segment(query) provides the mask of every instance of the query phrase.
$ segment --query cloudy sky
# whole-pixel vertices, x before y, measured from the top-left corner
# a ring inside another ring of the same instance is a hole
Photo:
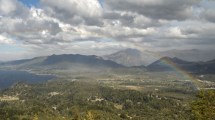
[[[94,54],[99,55],[108,54],[120,50],[128,48],[136,48],[142,50],[158,50],[181,49],[212,49],[215,45],[215,0],[0,0],[0,61],[24,58],[28,58],[36,56],[67,53]]]

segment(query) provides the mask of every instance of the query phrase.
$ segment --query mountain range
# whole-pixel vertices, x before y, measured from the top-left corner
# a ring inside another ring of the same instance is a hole
[[[178,58],[185,61],[197,62],[201,62],[201,61],[205,62],[210,60],[215,59],[215,50],[200,50],[196,49],[186,50],[177,50],[159,51],[150,51],[146,50],[142,51],[135,49],[129,49],[131,48],[123,50],[107,55],[103,56],[104,59],[111,60],[119,64],[121,64],[125,66],[138,66],[142,65],[147,66],[150,64],[163,57]]]
[[[158,60],[160,57],[155,55],[155,53],[150,51],[140,51],[136,49],[124,49],[126,50],[122,50],[112,54],[103,56],[104,59],[113,61],[119,64],[121,64],[125,66],[131,67],[132,66],[139,66],[143,65],[146,66],[150,64],[154,61]]]
[[[176,57],[186,61],[198,62],[202,61],[204,62],[209,61],[215,59],[215,51],[214,49],[208,50],[193,49],[187,50],[178,50],[172,49],[174,50],[170,50],[158,52],[160,55],[164,57],[164,56],[173,57],[171,58]]]
[[[110,69],[121,68],[124,70],[129,68],[136,69],[136,68],[144,70],[155,71],[171,71],[175,69],[171,66],[174,66],[192,73],[198,73],[211,74],[215,73],[215,60],[205,61],[200,62],[192,61],[187,61],[177,57],[171,57],[167,56],[159,58],[159,55],[154,55],[158,53],[148,51],[144,51],[142,52],[138,50],[134,49],[128,49],[114,53],[113,54],[101,57],[93,55],[68,54],[56,55],[37,57],[31,59],[27,59],[11,61],[2,63],[0,63],[0,69],[10,69],[14,70],[31,69],[40,69],[44,70],[49,69],[63,69],[77,71],[90,71],[105,70]]]
[[[176,58],[164,57],[154,62],[146,67],[148,69],[146,70],[153,71],[173,71],[175,69],[181,69],[191,73],[195,73],[208,74],[214,74],[215,72],[215,60],[204,62],[191,62],[185,61],[175,57]]]
[[[82,70],[104,69],[109,68],[119,68],[124,66],[109,60],[104,60],[103,58],[93,55],[89,56],[76,54],[64,54],[62,55],[54,55],[42,57],[38,57],[30,59],[19,60],[2,63],[0,65],[1,68],[21,69],[41,69],[39,68],[46,69],[72,69],[77,71]]]

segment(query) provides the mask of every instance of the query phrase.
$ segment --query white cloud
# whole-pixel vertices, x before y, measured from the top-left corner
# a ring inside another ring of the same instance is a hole
[[[1,0],[0,3],[0,10],[3,15],[6,14],[10,14],[10,13],[15,11],[16,9],[16,4],[14,4],[14,1],[10,0]]]
[[[5,16],[20,17],[24,17],[28,16],[28,12],[29,12],[27,7],[26,7],[21,3],[16,0],[0,0],[0,16]]]
[[[14,42],[12,38],[9,38],[11,37],[6,34],[0,34],[0,44],[14,44]]]
[[[54,0],[56,1],[50,0],[41,0],[42,4],[44,8],[48,14],[57,18],[65,22],[74,24],[80,24],[84,23],[91,24],[97,24],[98,21],[97,18],[101,17],[103,11],[101,6],[98,0]]]
[[[44,7],[48,7],[46,6],[53,8],[54,11],[57,12],[55,11],[56,9],[60,11],[61,10],[65,12],[69,12],[67,13],[71,15],[77,14],[82,15],[80,16],[95,17],[100,16],[102,12],[102,10],[101,6],[97,0],[54,0],[56,1],[50,0],[41,0],[42,4],[47,5]]]
[[[30,9],[17,0],[0,0],[0,44],[16,44],[13,42],[18,42],[20,47],[26,48],[28,50],[28,54],[36,55],[35,51],[43,50],[45,55],[55,53],[68,53],[103,54],[128,47],[134,47],[154,50],[155,49],[170,49],[179,47],[184,48],[200,48],[204,45],[207,46],[215,44],[214,39],[215,39],[213,31],[215,31],[215,27],[214,16],[212,8],[208,9],[196,0],[105,0],[102,8],[98,0],[40,0],[41,4],[40,8],[30,7]],[[104,41],[104,39],[111,39],[111,41]]]

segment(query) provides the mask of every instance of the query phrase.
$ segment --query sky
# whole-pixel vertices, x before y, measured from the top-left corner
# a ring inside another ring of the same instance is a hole
[[[215,43],[215,11],[215,0],[0,0],[0,61],[10,60],[55,54],[68,54],[73,53],[103,55],[108,54],[128,48],[133,48],[141,50],[159,51],[175,49],[214,49]]]

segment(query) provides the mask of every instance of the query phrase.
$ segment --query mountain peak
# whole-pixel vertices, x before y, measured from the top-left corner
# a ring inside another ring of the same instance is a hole
[[[159,61],[164,60],[172,60],[173,58],[165,56],[165,57],[160,58]]]
[[[141,52],[137,49],[129,48],[126,49],[121,51],[133,52]]]
[[[122,54],[134,56],[137,56],[141,54],[141,51],[140,51],[136,49],[131,48],[127,48],[127,49],[122,50],[112,54],[112,55],[115,54]]]
[[[172,57],[165,57],[167,56],[163,57],[156,61],[156,63],[163,61],[171,61],[172,63],[179,64],[189,64],[193,62],[191,62],[185,61],[176,57],[170,58]]]
[[[123,67],[123,66],[112,61],[101,59],[103,58],[93,55],[88,55],[72,54],[63,54],[61,55],[53,55],[46,58],[48,59],[45,59],[42,63],[42,64],[47,66],[48,65],[53,65],[57,66],[58,65],[62,67],[63,66],[67,67],[78,66],[92,67],[92,68],[95,67],[114,68],[119,67]]]
[[[56,54],[45,57],[41,57],[30,59],[15,61],[9,62],[6,64],[4,65],[9,65],[9,66],[13,65],[15,69],[16,68],[21,68],[26,69],[30,68],[32,69],[36,68],[36,69],[40,68],[45,69],[73,69],[71,70],[76,71],[89,70],[87,71],[96,70],[100,70],[114,68],[121,68],[125,66],[121,65],[109,60],[105,60],[100,57],[93,55],[88,55],[72,54],[68,54],[54,55]]]
[[[153,62],[158,59],[153,54],[152,52],[144,51],[139,51],[138,49],[128,48],[129,49],[122,50],[112,54],[104,56],[104,59],[108,59],[109,60],[114,61],[119,64],[121,64],[125,66],[140,66],[144,65],[145,66]]]

